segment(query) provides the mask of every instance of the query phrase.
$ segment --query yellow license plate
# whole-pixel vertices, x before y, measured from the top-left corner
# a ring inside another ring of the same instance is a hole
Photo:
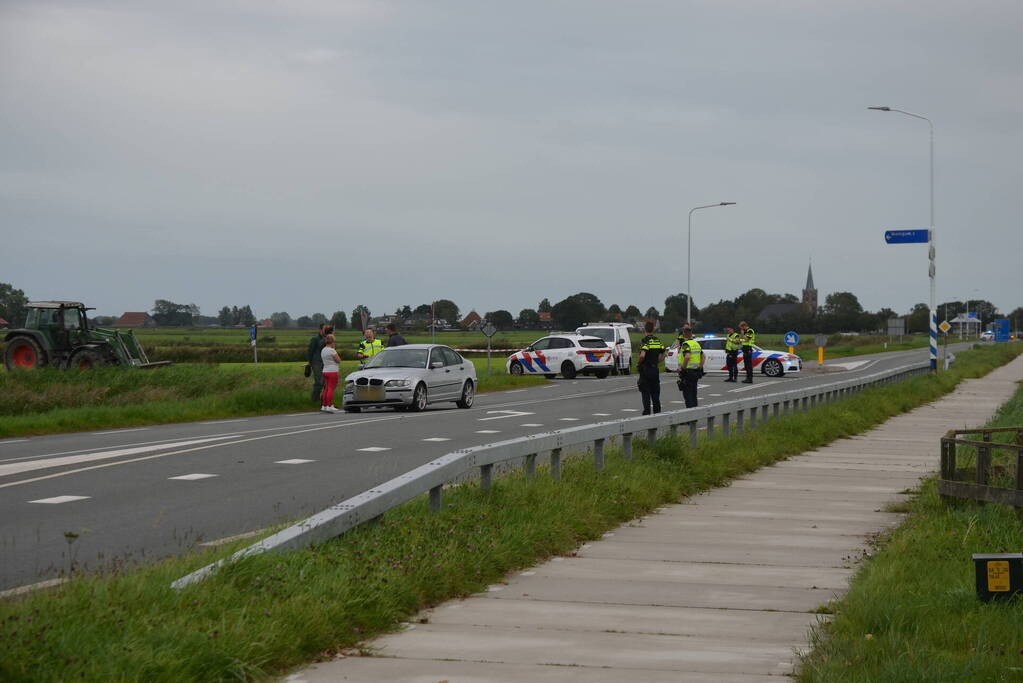
[[[384,388],[381,384],[380,386],[357,386],[355,392],[355,399],[359,401],[381,401],[385,399],[385,392]]]

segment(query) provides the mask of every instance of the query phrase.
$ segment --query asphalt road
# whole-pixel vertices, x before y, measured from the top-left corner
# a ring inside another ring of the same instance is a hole
[[[86,570],[143,563],[211,542],[308,516],[455,449],[582,424],[638,415],[641,405],[633,377],[558,379],[537,387],[479,395],[472,409],[462,410],[449,403],[417,414],[380,409],[353,414],[304,413],[3,440],[0,444],[0,591],[60,576],[72,566]],[[828,364],[829,372],[819,373],[811,363],[804,372],[773,380],[757,374],[753,385],[723,383],[724,375],[707,375],[700,386],[700,404],[715,403],[872,372],[926,358],[926,349],[839,359]],[[662,375],[663,410],[681,409],[682,403],[672,375]]]

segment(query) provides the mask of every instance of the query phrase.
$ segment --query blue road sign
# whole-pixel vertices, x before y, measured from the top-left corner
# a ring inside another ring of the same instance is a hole
[[[884,234],[885,240],[887,244],[926,243],[929,241],[929,229],[898,229],[896,230],[887,230]]]
[[[994,334],[994,341],[999,342],[1008,342],[1010,335],[1010,321],[1007,319],[996,319],[992,324],[992,330]]]
[[[255,341],[257,337],[257,326],[253,324],[250,328],[250,341]]]
[[[793,331],[789,331],[784,336],[784,342],[786,346],[796,346],[799,341],[799,335]]]

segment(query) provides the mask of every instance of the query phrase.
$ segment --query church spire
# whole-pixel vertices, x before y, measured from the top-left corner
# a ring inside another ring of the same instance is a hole
[[[807,290],[811,290],[815,289],[813,281],[812,268],[812,262],[808,267],[807,283],[805,289]]]

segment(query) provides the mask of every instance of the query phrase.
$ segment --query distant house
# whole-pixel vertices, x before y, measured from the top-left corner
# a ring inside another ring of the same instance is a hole
[[[258,327],[271,328],[273,327],[272,319],[268,318],[258,322],[257,323]]]
[[[644,322],[644,329],[645,327],[645,323],[649,322],[653,324],[654,328],[654,332],[657,333],[661,332],[661,323],[659,318],[647,318]]]
[[[471,310],[460,322],[460,326],[465,330],[473,331],[479,329],[483,322],[481,317],[475,310]]]
[[[539,321],[539,328],[542,330],[552,330],[554,326],[551,311],[542,311],[538,313]]]
[[[113,323],[113,327],[135,328],[150,327],[155,327],[156,323],[152,316],[144,312],[126,312]]]
[[[770,304],[764,307],[757,317],[757,321],[762,322],[767,322],[774,318],[779,318],[790,315],[800,313],[806,310],[804,304],[796,303],[778,303],[774,304]]]

